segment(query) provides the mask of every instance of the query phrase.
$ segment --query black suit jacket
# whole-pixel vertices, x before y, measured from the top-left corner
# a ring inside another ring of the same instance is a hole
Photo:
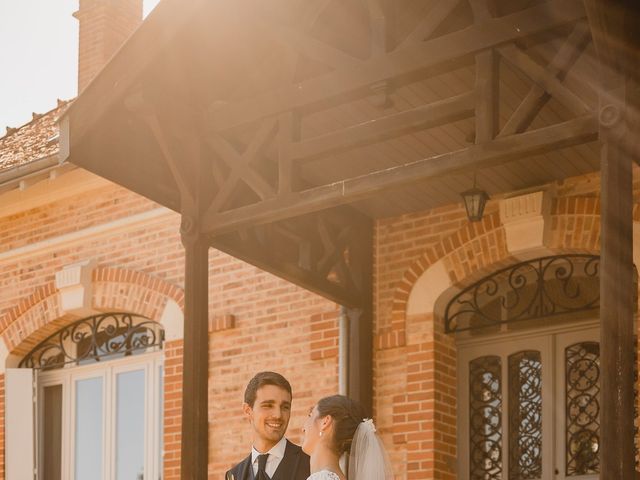
[[[310,475],[310,460],[308,455],[304,453],[300,447],[292,443],[287,440],[284,456],[270,480],[306,480]],[[255,480],[254,477],[251,459],[251,453],[250,455],[225,473],[225,480],[230,479],[232,474],[235,480]]]

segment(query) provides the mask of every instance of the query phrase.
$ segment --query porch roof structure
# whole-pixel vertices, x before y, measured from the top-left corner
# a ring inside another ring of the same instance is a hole
[[[61,119],[61,148],[63,158],[180,213],[186,254],[185,303],[185,367],[182,448],[183,478],[205,478],[207,461],[206,356],[206,250],[215,247],[346,306],[351,318],[350,394],[367,403],[371,398],[372,220],[459,202],[459,194],[476,182],[495,197],[601,169],[602,115],[598,116],[604,92],[611,91],[619,106],[630,99],[616,88],[604,89],[600,74],[604,66],[612,68],[609,78],[638,79],[630,69],[633,53],[620,49],[619,32],[625,32],[625,10],[606,12],[593,0],[508,1],[460,0],[407,1],[375,0],[356,2],[294,0],[258,1],[163,0],[94,81],[85,89]],[[620,59],[605,66],[600,58]]]

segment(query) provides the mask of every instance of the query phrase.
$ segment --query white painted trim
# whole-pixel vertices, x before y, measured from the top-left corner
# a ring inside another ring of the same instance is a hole
[[[59,164],[56,158],[52,157],[52,164],[40,171],[30,171],[26,168],[22,173],[13,172],[15,178],[0,184],[0,217],[5,217],[53,203],[57,201],[103,188],[113,186],[112,182],[87,171],[69,164]],[[27,188],[19,188],[21,184]]]
[[[164,207],[160,207],[151,210],[80,230],[75,232],[65,234],[6,251],[0,253],[0,261],[16,260],[20,258],[33,254],[41,254],[63,246],[67,247],[73,244],[86,241],[86,240],[135,226],[140,226],[150,224],[161,220],[165,220],[170,216],[176,213]]]
[[[568,332],[579,332],[588,329],[599,327],[599,318],[587,320],[578,320],[574,322],[569,322],[551,326],[540,327],[519,331],[504,331],[499,333],[475,336],[473,337],[466,336],[470,333],[467,331],[456,333],[456,343],[458,347],[486,345],[504,341],[506,342],[515,341],[533,336],[558,334]]]
[[[433,312],[435,303],[442,293],[452,286],[450,278],[442,259],[440,259],[429,267],[418,279],[414,284],[411,290],[407,303],[407,315],[425,314]]]
[[[6,392],[5,419],[6,480],[27,480],[33,478],[34,468],[34,414],[33,391],[33,369],[8,369],[6,373],[5,384]]]
[[[184,313],[178,304],[173,299],[168,299],[164,309],[160,318],[160,322],[163,327],[165,334],[165,341],[170,341],[182,339],[184,330],[183,326],[184,324]]]

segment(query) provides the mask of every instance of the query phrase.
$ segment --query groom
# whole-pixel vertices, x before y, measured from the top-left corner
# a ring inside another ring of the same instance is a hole
[[[226,473],[225,480],[306,480],[310,473],[309,457],[296,445],[288,441],[284,436],[290,419],[292,395],[292,390],[288,381],[281,374],[266,371],[256,374],[247,385],[244,396],[243,410],[253,429],[253,446],[251,454]]]

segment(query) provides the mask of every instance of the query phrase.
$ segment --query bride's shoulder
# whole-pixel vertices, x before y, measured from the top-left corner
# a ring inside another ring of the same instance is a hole
[[[317,472],[310,475],[307,480],[340,480],[339,476],[335,473],[327,470],[324,470]]]

